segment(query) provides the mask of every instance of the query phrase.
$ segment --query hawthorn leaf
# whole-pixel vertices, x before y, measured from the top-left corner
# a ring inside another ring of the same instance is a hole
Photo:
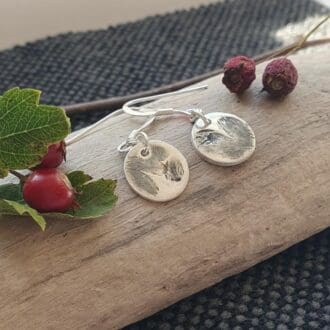
[[[82,185],[86,183],[91,180],[92,180],[92,177],[82,171],[74,171],[67,174],[67,176],[73,187],[77,192],[81,191],[82,187]]]
[[[48,145],[63,140],[70,132],[70,122],[63,109],[55,106],[43,105],[39,105],[40,96],[41,92],[33,89],[21,89],[17,87],[4,93],[0,98],[0,177],[6,176],[9,169],[23,169],[30,168],[38,164],[47,150]]]
[[[3,184],[5,185],[0,185],[0,199],[4,199],[13,201],[21,203],[24,203],[21,184]],[[1,214],[1,210],[0,212]]]
[[[45,230],[46,222],[44,218],[34,209],[25,204],[24,201],[20,184],[7,184],[3,185],[0,185],[0,215],[18,215],[29,216],[39,225],[42,230]]]
[[[90,219],[97,218],[103,216],[111,210],[115,205],[118,199],[114,192],[117,184],[116,180],[106,179],[102,179],[94,181],[90,181],[78,186],[73,186],[78,192],[76,199],[80,207],[77,209],[69,211],[65,213],[48,213],[47,215],[65,218],[86,219]],[[79,175],[81,180],[86,180],[90,176],[87,176],[82,172],[75,174],[75,177]],[[83,174],[86,177],[83,179]]]
[[[23,199],[22,188],[20,184],[8,184],[0,185],[0,215],[19,216],[30,216],[40,227],[43,231],[45,229],[46,225],[45,217],[52,217],[66,219],[91,219],[101,217],[111,210],[115,205],[118,199],[114,192],[116,187],[116,181],[109,179],[102,179],[94,181],[91,181],[92,177],[81,171],[75,171],[68,174],[67,175],[72,185],[78,193],[76,198],[80,208],[63,213],[56,212],[52,213],[38,213],[38,211],[28,206]]]
[[[113,208],[119,198],[113,193],[116,187],[117,182],[113,180],[100,179],[100,180],[90,182],[81,186],[80,194],[77,197],[77,201],[81,207],[74,211],[74,217],[83,219],[100,217],[106,214],[109,210]]]
[[[38,224],[43,231],[45,230],[46,226],[46,222],[43,216],[41,215],[34,209],[25,204],[22,204],[18,202],[10,200],[2,199],[0,201],[0,214],[2,215],[15,216],[13,215],[29,216]]]
[[[0,179],[6,177],[8,174],[8,170],[5,169],[1,167],[1,164],[0,166]]]

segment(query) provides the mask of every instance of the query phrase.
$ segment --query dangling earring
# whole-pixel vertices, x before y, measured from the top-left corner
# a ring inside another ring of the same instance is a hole
[[[180,195],[185,189],[189,180],[189,170],[187,162],[184,156],[176,148],[169,144],[159,140],[149,140],[148,135],[142,131],[154,121],[154,116],[140,128],[131,132],[126,141],[121,144],[117,149],[122,153],[127,152],[124,162],[124,170],[127,181],[132,189],[138,194],[144,198],[152,201],[163,202],[174,199]]]
[[[254,152],[256,147],[256,140],[254,132],[247,122],[235,115],[221,112],[215,112],[204,114],[201,109],[195,109],[181,110],[172,108],[156,109],[152,109],[138,105],[148,102],[156,100],[162,97],[178,95],[207,89],[209,86],[198,86],[174,92],[146,97],[129,101],[123,107],[123,111],[129,115],[138,116],[154,116],[154,117],[178,114],[183,114],[189,117],[193,124],[191,135],[192,143],[199,155],[205,160],[213,164],[224,166],[231,166],[240,164],[250,158]]]
[[[150,140],[143,130],[149,126],[156,117],[169,115],[182,114],[189,117],[193,125],[191,136],[193,145],[201,157],[211,163],[223,166],[237,165],[247,160],[254,153],[256,142],[253,130],[245,121],[237,116],[228,113],[216,112],[205,114],[199,109],[190,109],[184,110],[169,108],[155,110],[138,105],[159,99],[160,97],[179,95],[207,89],[209,86],[197,86],[174,92],[141,98],[127,102],[122,109],[115,111],[89,127],[83,130],[65,142],[68,146],[95,132],[96,128],[111,118],[124,112],[133,116],[151,117],[142,127],[134,131],[128,136],[127,140],[118,147],[118,152],[127,152],[124,164],[124,168],[126,179],[133,190],[144,198],[154,201],[162,202],[171,200],[179,196],[187,186],[189,178],[189,171],[186,159],[176,148],[162,141],[156,140]]]

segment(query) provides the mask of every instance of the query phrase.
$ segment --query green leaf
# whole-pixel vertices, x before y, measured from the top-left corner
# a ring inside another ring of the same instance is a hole
[[[114,193],[116,186],[116,181],[102,179],[85,184],[81,188],[80,193],[77,197],[77,201],[81,207],[74,211],[74,217],[83,219],[99,217],[104,215],[114,206],[118,199],[118,198]]]
[[[82,185],[86,183],[92,179],[92,177],[86,174],[82,171],[74,171],[67,174],[67,176],[73,187],[77,192],[81,191],[82,187]]]
[[[69,211],[65,213],[48,213],[44,215],[72,219],[91,219],[100,217],[104,215],[112,209],[115,205],[118,199],[114,192],[117,182],[113,180],[107,179],[100,179],[100,180],[88,182],[81,185],[75,186],[73,185],[76,190],[78,187],[78,194],[76,199],[80,207],[72,211]],[[81,172],[74,175],[78,175],[82,179],[81,173],[84,174],[85,176],[85,180],[90,177]]]
[[[35,220],[42,230],[45,230],[46,224],[45,219],[35,210],[24,203],[22,192],[20,184],[6,184],[4,185],[0,185],[0,214],[5,215],[22,215],[29,216]]]
[[[113,180],[108,180],[102,179],[95,181],[90,182],[93,178],[82,171],[75,171],[68,174],[67,175],[72,185],[78,193],[77,197],[77,201],[80,207],[72,212],[68,213],[69,217],[84,219],[88,219],[102,216],[105,214],[114,206],[118,199],[114,192],[117,183]]]
[[[47,150],[48,145],[63,140],[70,132],[70,122],[63,109],[53,106],[43,105],[39,105],[40,96],[41,92],[33,89],[27,89],[13,88],[0,96],[0,177],[6,177],[8,169],[24,169],[32,167],[38,164]]]
[[[0,166],[0,179],[6,177],[8,174],[8,170],[5,169],[1,167],[1,164]]]
[[[81,208],[63,213],[43,213],[42,215],[32,208],[25,204],[22,193],[21,184],[10,184],[0,185],[0,215],[16,215],[29,216],[33,218],[44,231],[46,224],[44,217],[51,217],[71,219],[91,219],[100,217],[106,214],[109,210],[113,208],[116,203],[118,198],[114,193],[116,186],[116,181],[108,179],[102,179],[95,181],[89,181],[93,178],[81,171],[74,171],[67,175],[72,185],[78,193],[76,199]]]
[[[0,199],[4,199],[18,202],[23,203],[24,203],[24,201],[22,192],[22,188],[20,184],[6,184],[4,185],[0,185]]]
[[[34,209],[24,204],[22,204],[18,202],[9,200],[1,199],[0,202],[0,214],[5,215],[13,216],[14,215],[22,215],[24,216],[29,215],[40,227],[43,231],[45,230],[46,226],[46,222],[43,216],[42,216]]]

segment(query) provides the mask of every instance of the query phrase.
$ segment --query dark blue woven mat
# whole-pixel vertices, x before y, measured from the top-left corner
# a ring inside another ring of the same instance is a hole
[[[162,16],[150,17],[140,21],[102,30],[78,33],[69,33],[27,44],[27,45],[0,52],[0,93],[15,85],[39,88],[43,91],[42,101],[51,104],[68,104],[129,94],[192,77],[221,66],[228,57],[239,54],[255,55],[278,46],[279,42],[274,37],[274,32],[288,23],[301,21],[307,17],[325,12],[324,7],[310,0],[232,0],[187,11],[182,11]],[[73,128],[80,128],[105,115],[105,112],[83,115],[78,115],[73,118]]]
[[[13,86],[34,87],[43,90],[42,102],[52,104],[67,104],[129,94],[192,77],[221,66],[228,57],[239,54],[255,55],[280,45],[274,37],[275,31],[291,22],[299,22],[310,16],[327,12],[323,6],[309,0],[228,0],[223,2],[187,11],[181,11],[171,14],[147,18],[140,21],[102,30],[77,33],[69,33],[31,43],[0,52],[0,93]],[[330,229],[251,269],[187,299],[127,329],[280,329],[330,329]],[[104,116],[106,112],[91,113],[72,117],[73,128],[85,126]]]

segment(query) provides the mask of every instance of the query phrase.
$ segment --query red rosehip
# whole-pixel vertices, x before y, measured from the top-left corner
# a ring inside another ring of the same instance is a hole
[[[297,70],[293,64],[289,59],[285,58],[279,58],[270,62],[266,67],[263,74],[263,83],[264,89],[270,94],[277,97],[281,96],[285,96],[292,92],[297,84],[298,76]]]
[[[75,199],[75,192],[70,182],[65,174],[56,168],[46,168],[42,169],[37,169],[29,175],[23,186],[23,197],[27,204],[40,212],[64,212],[71,208],[73,208],[78,205]]]
[[[40,163],[35,167],[38,168],[55,168],[59,166],[65,159],[66,155],[66,148],[65,143],[66,142],[62,141],[55,144],[50,145],[47,152],[42,159]]]
[[[256,78],[255,71],[256,69],[256,65],[254,60],[245,56],[237,56],[230,59],[225,63],[224,68],[224,74],[222,80],[223,84],[233,93],[241,93],[247,89],[248,89],[251,84]]]

